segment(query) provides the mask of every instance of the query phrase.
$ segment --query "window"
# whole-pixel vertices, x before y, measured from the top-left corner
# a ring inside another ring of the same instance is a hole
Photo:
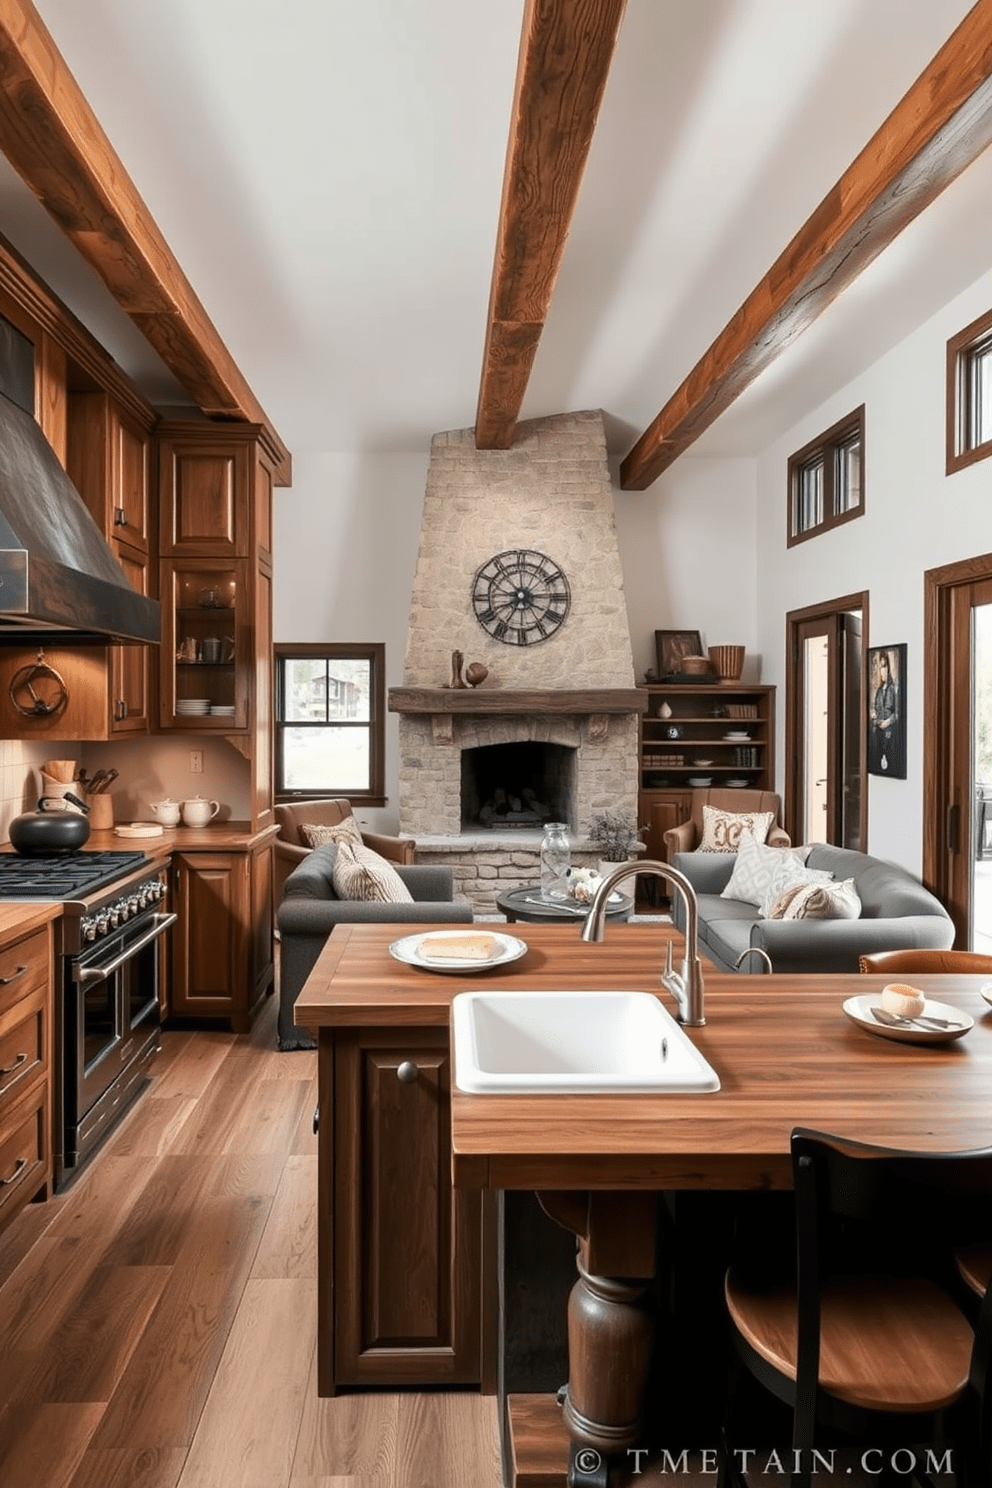
[[[992,312],[988,312],[947,343],[947,452],[946,469],[949,474],[992,454]]]
[[[861,515],[864,511],[864,405],[791,457],[788,466],[789,500],[788,546],[792,545]]]
[[[380,643],[334,644],[279,644],[274,647],[275,671],[275,789],[278,800],[339,796],[368,805],[384,805],[384,646]]]

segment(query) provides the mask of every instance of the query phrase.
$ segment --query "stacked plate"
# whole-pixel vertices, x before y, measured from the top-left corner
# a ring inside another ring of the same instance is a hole
[[[234,705],[211,705],[209,709],[209,715],[230,717],[234,715],[235,709]]]
[[[176,712],[178,716],[204,716],[209,714],[211,705],[209,699],[178,699],[176,705]]]

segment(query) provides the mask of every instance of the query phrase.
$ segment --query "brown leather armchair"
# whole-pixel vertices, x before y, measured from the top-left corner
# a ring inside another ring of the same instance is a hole
[[[306,823],[333,827],[354,814],[351,804],[346,798],[330,798],[276,804],[275,816],[279,826],[279,833],[275,841],[275,904],[281,901],[286,877],[312,850],[303,837],[301,827]],[[416,842],[412,839],[362,831],[363,844],[391,862],[408,866],[415,862]]]
[[[769,846],[786,847],[791,846],[791,839],[780,826],[781,804],[778,794],[769,791],[725,788],[695,788],[692,792],[691,812],[689,820],[665,831],[663,835],[667,861],[672,864],[676,854],[695,851],[702,837],[704,805],[731,812],[774,812],[775,819],[765,840]]]

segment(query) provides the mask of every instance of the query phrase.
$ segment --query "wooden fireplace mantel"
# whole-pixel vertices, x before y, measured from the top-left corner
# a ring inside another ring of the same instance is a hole
[[[608,714],[642,713],[646,710],[649,694],[639,688],[599,689],[496,689],[397,687],[388,690],[388,711],[406,714],[497,714],[501,713]]]

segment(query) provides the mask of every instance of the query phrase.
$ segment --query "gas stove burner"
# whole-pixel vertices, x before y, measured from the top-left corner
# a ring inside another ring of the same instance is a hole
[[[93,851],[25,858],[0,853],[0,899],[23,898],[68,899],[113,882],[147,860],[142,852]]]

